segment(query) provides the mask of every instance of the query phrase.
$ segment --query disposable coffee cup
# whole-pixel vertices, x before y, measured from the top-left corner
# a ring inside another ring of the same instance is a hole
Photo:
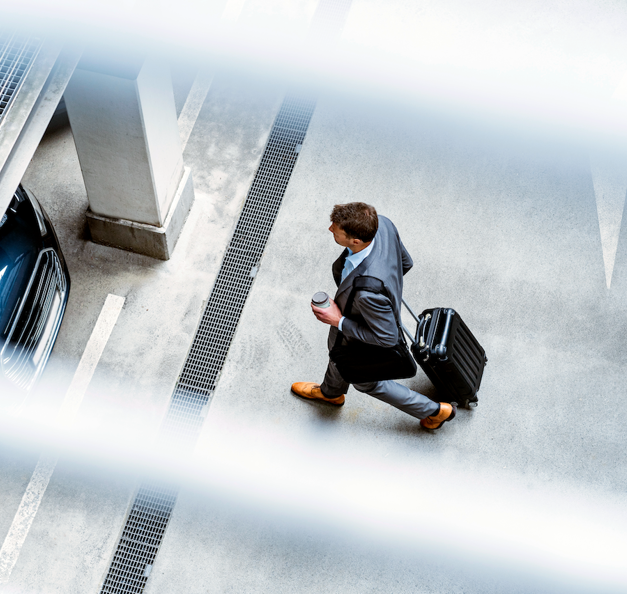
[[[322,308],[326,308],[330,306],[330,300],[329,295],[325,292],[318,292],[314,294],[311,302],[315,307]]]

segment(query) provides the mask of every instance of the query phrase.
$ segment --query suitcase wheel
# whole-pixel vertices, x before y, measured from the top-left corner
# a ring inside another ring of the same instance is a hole
[[[467,399],[463,402],[463,407],[469,410],[471,410],[477,407],[478,406],[478,402],[476,401],[471,401]]]

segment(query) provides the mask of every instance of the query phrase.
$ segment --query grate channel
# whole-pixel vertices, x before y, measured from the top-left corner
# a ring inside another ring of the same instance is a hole
[[[41,46],[41,40],[19,34],[6,31],[0,31],[0,122],[4,116],[17,95],[22,84]]]
[[[287,93],[276,118],[242,211],[229,244],[182,371],[175,388],[159,437],[167,443],[183,446],[182,454],[195,443],[228,352],[303,142],[316,104],[316,98],[309,94]],[[136,495],[100,594],[139,594],[143,591],[175,503],[178,490],[176,486],[144,482]],[[320,35],[328,28],[330,38],[342,31],[332,16],[344,23],[350,4],[349,0],[321,0],[317,12],[323,15],[312,22],[311,34]]]
[[[308,128],[315,106],[315,99],[289,93],[284,100],[271,131],[266,147],[223,261],[172,398],[162,429],[161,438],[192,446],[196,441],[211,396],[228,353],[239,320]],[[144,482],[134,501],[111,564],[100,594],[139,594],[143,591],[176,500],[177,487]]]
[[[139,490],[133,503],[115,554],[100,593],[115,594],[122,593],[129,594],[140,594],[143,590],[151,570],[176,499],[177,488],[160,484],[144,483]]]

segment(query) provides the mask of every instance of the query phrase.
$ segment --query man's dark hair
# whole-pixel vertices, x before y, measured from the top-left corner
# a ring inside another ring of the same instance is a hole
[[[351,239],[359,239],[364,242],[369,242],[373,240],[378,229],[378,219],[376,210],[374,207],[362,202],[351,202],[353,203],[335,205],[330,217],[332,223],[336,224]]]

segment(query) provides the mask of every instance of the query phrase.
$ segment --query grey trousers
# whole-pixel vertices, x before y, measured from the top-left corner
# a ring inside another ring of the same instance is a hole
[[[385,402],[418,419],[422,419],[437,413],[440,405],[425,396],[406,387],[394,381],[384,381],[360,384],[353,384],[357,390]],[[346,393],[350,384],[344,381],[334,363],[330,360],[321,389],[324,395],[328,397],[335,397]]]

